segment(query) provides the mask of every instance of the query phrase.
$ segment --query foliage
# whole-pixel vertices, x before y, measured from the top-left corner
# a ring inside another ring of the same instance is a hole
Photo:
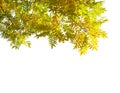
[[[29,47],[30,47],[30,42],[28,39],[29,37],[34,36],[37,38],[43,37],[47,37],[51,48],[53,48],[57,43],[62,42],[68,41],[73,44],[74,48],[79,50],[80,54],[84,54],[86,53],[88,49],[96,50],[98,46],[98,38],[106,38],[106,32],[101,29],[101,25],[106,21],[106,18],[101,15],[106,11],[104,7],[103,6],[103,1],[87,0],[0,0],[0,34],[2,38],[7,39],[12,47],[17,49],[18,48],[23,44]]]

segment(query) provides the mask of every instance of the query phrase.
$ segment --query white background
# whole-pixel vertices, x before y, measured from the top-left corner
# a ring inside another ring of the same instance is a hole
[[[68,43],[62,44],[60,44],[55,48],[51,50],[46,39],[42,38],[38,40],[34,39],[32,41],[32,48],[23,47],[18,50],[14,50],[9,47],[9,43],[2,39],[0,39],[0,93],[120,93],[120,1],[118,0],[106,0],[105,2],[105,6],[107,10],[106,16],[108,17],[109,21],[110,22],[105,23],[103,27],[103,29],[107,31],[108,35],[108,38],[104,40],[102,39],[100,40],[99,45],[99,50],[97,51],[89,51],[86,55],[82,56],[79,56],[79,53],[75,50],[72,49],[72,45]]]

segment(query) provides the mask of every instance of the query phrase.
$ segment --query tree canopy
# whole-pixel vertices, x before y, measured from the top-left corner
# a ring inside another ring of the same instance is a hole
[[[72,44],[73,44],[73,48],[78,50],[80,54],[84,54],[86,53],[88,49],[95,50],[97,50],[98,46],[98,39],[101,38],[106,38],[107,36],[106,32],[101,29],[101,25],[106,21],[106,19],[103,15],[103,14],[106,10],[103,6],[103,1],[89,0],[0,0],[0,34],[1,38],[3,38],[9,41],[12,48],[16,48],[17,49],[23,44],[29,47],[30,47],[31,44],[29,40],[29,37],[34,36],[35,38],[46,37],[47,37],[51,48],[55,47],[58,43],[68,41]]]

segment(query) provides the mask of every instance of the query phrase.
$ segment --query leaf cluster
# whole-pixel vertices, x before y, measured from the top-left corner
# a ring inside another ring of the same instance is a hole
[[[88,49],[97,50],[98,46],[98,38],[106,38],[107,36],[106,32],[101,29],[101,25],[106,21],[106,18],[101,15],[106,11],[104,7],[103,6],[103,1],[87,0],[0,0],[0,34],[2,38],[7,39],[12,47],[17,49],[23,44],[29,47],[30,47],[30,44],[29,37],[33,36],[37,38],[43,37],[47,37],[50,45],[51,47],[52,48],[57,45],[57,43],[68,41],[73,44],[74,49],[78,49],[81,55],[86,53]]]

